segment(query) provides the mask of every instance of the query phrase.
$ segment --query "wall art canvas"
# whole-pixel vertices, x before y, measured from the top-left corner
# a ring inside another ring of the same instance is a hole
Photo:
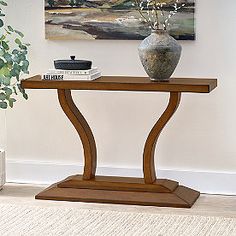
[[[135,0],[45,0],[45,31],[47,39],[80,39],[84,40],[105,39],[132,40],[141,40],[150,34],[150,28],[146,25],[144,21],[140,19],[140,15],[135,4]],[[179,4],[184,4],[184,6],[171,18],[169,31],[171,35],[180,40],[194,40],[195,38],[194,20],[195,4],[194,0],[179,0]],[[172,10],[172,4],[177,0],[161,0],[165,3],[164,14],[168,16],[168,12]]]

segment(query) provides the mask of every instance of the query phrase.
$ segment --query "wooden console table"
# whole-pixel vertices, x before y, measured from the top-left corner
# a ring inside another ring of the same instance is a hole
[[[130,204],[159,206],[178,207],[188,208],[192,206],[199,196],[199,192],[180,185],[176,181],[164,179],[157,179],[155,171],[154,157],[157,140],[162,130],[170,119],[180,104],[181,93],[185,92],[192,93],[210,93],[217,85],[217,79],[211,79],[172,78],[169,82],[151,82],[149,78],[141,77],[131,77],[105,76],[93,81],[49,81],[41,80],[41,76],[35,76],[26,80],[22,81],[22,87],[26,89],[56,89],[58,92],[58,96],[61,107],[77,131],[81,139],[84,151],[84,171],[83,175],[79,175],[71,176],[60,182],[54,184],[37,195],[36,199],[62,200],[73,201],[111,203]],[[152,129],[148,136],[144,146],[143,159],[143,170],[144,178],[97,176],[95,175],[96,171],[97,156],[95,139],[87,122],[74,103],[71,94],[71,90],[98,90],[121,91],[167,92],[170,93],[169,103],[166,109]]]

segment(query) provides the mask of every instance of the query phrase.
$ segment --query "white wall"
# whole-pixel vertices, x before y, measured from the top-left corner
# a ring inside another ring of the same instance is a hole
[[[159,168],[224,172],[236,172],[236,76],[236,0],[198,0],[197,4],[196,21],[196,30],[197,40],[182,42],[183,50],[181,61],[174,76],[195,77],[217,77],[219,82],[218,88],[210,94],[184,94],[179,109],[162,134],[158,143],[156,155],[156,163]],[[137,168],[141,168],[143,144],[149,131],[167,104],[167,94],[149,93],[114,92],[103,92],[75,91],[74,99],[87,119],[93,131],[97,142],[99,163],[100,166],[113,166]],[[60,109],[57,99],[56,91],[28,90],[29,101],[19,100],[14,109],[7,112],[7,160],[67,163],[83,163],[81,144],[74,129]],[[101,69],[104,75],[145,75],[137,54],[138,41],[48,41],[44,39],[44,22],[43,1],[37,0],[8,0],[8,22],[25,33],[27,41],[32,44],[30,50],[31,74],[37,74],[45,71],[53,66],[52,61],[57,58],[65,58],[74,54],[81,58],[93,60],[95,65]]]

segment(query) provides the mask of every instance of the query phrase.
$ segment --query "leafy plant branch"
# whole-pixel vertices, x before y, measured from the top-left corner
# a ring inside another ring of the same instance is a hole
[[[0,108],[5,109],[9,106],[12,108],[14,103],[16,100],[15,96],[20,92],[26,100],[28,96],[25,91],[20,84],[20,78],[22,74],[28,74],[29,62],[27,58],[28,52],[28,48],[30,45],[22,42],[24,35],[23,33],[15,29],[9,25],[5,25],[4,19],[5,15],[2,8],[7,6],[6,2],[0,0]]]

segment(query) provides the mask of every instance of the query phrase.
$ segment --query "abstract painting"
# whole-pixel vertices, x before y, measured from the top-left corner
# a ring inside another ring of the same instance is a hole
[[[142,21],[135,5],[135,0],[45,0],[45,33],[47,39],[80,39],[84,40],[105,39],[132,40],[141,40],[150,34],[150,28]],[[194,18],[195,6],[195,0],[179,0],[179,4],[184,4],[180,11],[173,16],[170,23],[169,31],[171,35],[180,40],[194,40],[195,38]],[[167,16],[171,8],[174,1],[166,0],[164,12]]]

